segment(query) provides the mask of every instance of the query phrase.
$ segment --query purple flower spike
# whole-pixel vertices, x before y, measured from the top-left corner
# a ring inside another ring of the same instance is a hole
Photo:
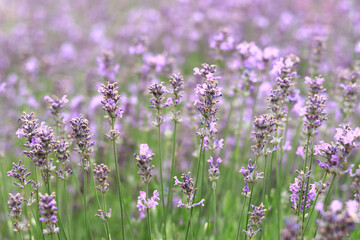
[[[18,182],[14,182],[14,184],[22,189],[27,185],[32,183],[34,181],[32,180],[26,180],[26,178],[32,173],[28,172],[24,165],[21,165],[22,161],[23,160],[19,160],[18,164],[13,163],[13,169],[7,172],[7,176],[13,177],[14,178],[18,180]]]
[[[134,155],[137,161],[137,165],[139,168],[138,175],[140,175],[143,181],[143,183],[149,183],[152,177],[152,171],[154,167],[153,165],[150,165],[153,157],[155,156],[152,152],[152,151],[148,146],[147,144],[141,144],[140,147],[140,151],[139,155],[135,154]]]
[[[208,169],[209,175],[209,179],[212,183],[212,188],[215,189],[216,187],[216,183],[220,176],[220,173],[219,166],[222,161],[221,158],[217,158],[217,159],[214,165],[214,160],[211,156],[210,159],[206,161],[209,162],[210,166],[209,171]]]
[[[154,208],[158,205],[159,205],[158,201],[160,200],[158,191],[156,189],[153,193],[153,195],[151,198],[147,198],[147,196],[146,192],[142,191],[139,192],[139,196],[138,198],[136,207],[137,207],[139,211],[144,213],[149,211],[149,209]]]
[[[42,222],[46,223],[46,229],[43,229],[43,234],[47,235],[48,234],[55,234],[59,232],[59,228],[57,226],[56,228],[56,223],[58,220],[56,214],[57,216],[57,210],[55,198],[55,194],[54,192],[50,195],[47,194],[43,195],[39,192],[40,201],[39,205],[39,209],[41,216],[39,220]]]
[[[179,185],[180,186],[180,190],[187,198],[185,204],[180,198],[177,207],[184,207],[188,209],[190,209],[199,205],[204,206],[204,199],[197,203],[193,203],[194,199],[193,200],[196,190],[197,192],[197,188],[194,188],[194,183],[190,175],[190,171],[188,174],[184,174],[184,172],[181,177],[183,181],[184,182],[180,182],[176,176],[174,177],[175,181],[174,187],[175,186]]]

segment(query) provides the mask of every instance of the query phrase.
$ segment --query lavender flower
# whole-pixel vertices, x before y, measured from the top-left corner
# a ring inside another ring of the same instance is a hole
[[[218,180],[220,176],[220,173],[219,166],[222,161],[221,158],[217,158],[216,162],[214,165],[214,161],[213,157],[209,157],[211,158],[206,162],[209,162],[210,166],[209,171],[208,169],[209,175],[209,179],[212,183],[212,188],[215,189],[216,187],[216,183]]]
[[[147,212],[150,210],[148,209],[154,208],[160,203],[156,202],[160,200],[158,191],[156,189],[153,193],[153,195],[151,198],[147,198],[146,193],[147,192],[141,191],[139,192],[139,196],[138,198],[136,207],[137,207],[139,211],[144,213],[145,211]]]
[[[274,116],[266,114],[265,114],[258,117],[255,117],[254,124],[254,129],[251,134],[252,139],[254,143],[255,144],[251,147],[257,157],[268,154],[271,150],[265,149],[266,144],[271,136],[276,130],[276,126],[277,122]]]
[[[56,223],[58,220],[56,214],[57,216],[57,210],[55,198],[55,194],[54,192],[50,195],[47,194],[43,195],[39,193],[40,200],[39,207],[40,214],[43,216],[38,219],[46,224],[46,229],[43,229],[43,234],[47,235],[48,234],[55,234],[59,232],[59,228],[57,226],[56,228]]]
[[[287,218],[286,217],[284,221],[285,223],[285,227],[282,231],[281,234],[282,240],[300,240],[301,238],[300,236],[301,232],[301,228],[299,224],[298,225],[298,220],[297,216],[291,216]]]
[[[96,189],[101,192],[102,196],[103,195],[109,190],[109,185],[107,182],[108,175],[110,171],[110,169],[108,169],[107,165],[102,164],[98,165],[94,164],[93,175],[94,173],[94,181],[100,184],[97,186],[96,185]]]
[[[243,175],[245,184],[242,195],[246,198],[250,197],[251,192],[249,189],[249,184],[253,184],[264,178],[264,174],[263,172],[259,173],[256,171],[255,170],[256,163],[252,164],[251,158],[248,163],[247,168],[242,167],[239,172]]]
[[[145,184],[149,183],[152,177],[152,171],[154,167],[152,164],[152,166],[150,165],[153,157],[155,156],[151,149],[149,148],[147,144],[141,144],[140,146],[140,150],[139,155],[135,154],[134,155],[137,161],[137,165],[139,168],[138,175],[140,175],[142,179],[144,184]]]
[[[111,217],[112,210],[113,209],[109,208],[109,212],[107,213],[100,209],[99,209],[97,214],[94,215],[97,217],[98,217],[105,222],[109,222],[108,221]]]
[[[195,91],[196,95],[194,105],[197,105],[197,108],[201,115],[201,119],[200,124],[204,126],[197,133],[200,137],[204,139],[204,145],[207,150],[214,150],[223,147],[223,139],[217,139],[216,136],[217,130],[216,125],[217,119],[216,115],[218,111],[217,106],[218,100],[222,95],[221,90],[218,86],[218,82],[221,78],[216,75],[216,65],[202,64],[203,69],[194,68],[194,75],[202,78],[202,84],[197,84]]]
[[[320,96],[316,94],[315,95],[311,95],[307,98],[305,111],[304,122],[304,133],[308,136],[313,136],[317,134],[318,133],[318,129],[321,125],[323,121],[327,120],[326,116],[325,107],[326,98],[324,96]]]
[[[13,231],[16,232],[20,232],[24,230],[25,226],[25,224],[20,221],[22,215],[22,211],[23,199],[20,194],[20,193],[15,194],[17,195],[12,195],[11,193],[9,194],[10,198],[8,202],[8,207],[9,205],[10,212],[8,216],[13,219],[14,219],[14,227]]]
[[[62,128],[63,124],[64,124],[63,120],[64,118],[62,114],[62,112],[64,108],[65,103],[69,102],[68,101],[67,96],[65,95],[60,99],[56,96],[54,95],[53,97],[45,96],[44,99],[46,101],[50,104],[49,105],[47,108],[50,112],[52,116],[55,121],[55,126]]]
[[[88,120],[84,118],[85,117],[81,114],[80,113],[80,117],[74,118],[70,120],[70,124],[72,129],[72,135],[78,147],[73,150],[76,150],[83,155],[81,166],[82,165],[86,170],[89,166],[89,160],[91,153],[93,150],[94,141],[92,140],[92,136],[93,136],[90,131],[89,124]]]
[[[120,99],[120,97],[118,94],[118,87],[116,82],[111,84],[108,80],[106,85],[102,84],[98,91],[104,95],[103,99],[101,102],[103,105],[103,110],[107,112],[109,117],[112,119],[118,118],[116,117],[122,118],[123,110],[117,106]]]
[[[352,173],[350,170],[350,176],[353,180],[350,187],[353,192],[354,192],[354,196],[356,200],[360,203],[360,164],[357,169],[356,168],[355,173]]]
[[[69,163],[70,161],[69,159],[70,153],[68,149],[69,148],[69,144],[64,140],[60,140],[55,143],[54,148],[55,154],[59,162],[60,162],[63,164]]]
[[[321,75],[319,75],[314,78],[313,79],[307,76],[306,78],[305,76],[305,83],[309,85],[309,94],[312,95],[319,94],[326,91],[326,89],[324,89],[323,84],[325,80]]]
[[[98,74],[104,77],[106,81],[110,80],[114,80],[117,73],[120,67],[117,63],[114,67],[113,60],[114,56],[112,51],[103,51],[102,57],[98,57],[97,59],[98,67]]]
[[[298,177],[296,178],[294,183],[290,184],[289,190],[291,191],[290,200],[292,204],[291,203],[291,208],[293,208],[295,212],[295,215],[299,210],[300,212],[304,211],[304,204],[306,209],[309,209],[311,206],[310,202],[315,199],[316,193],[315,185],[313,184],[309,184],[309,186],[307,196],[305,196],[306,191],[307,181],[309,181],[310,175],[310,171],[307,172],[299,171],[297,169]],[[305,197],[306,199],[306,203],[304,203],[305,201]],[[302,197],[301,201],[300,197]]]
[[[22,189],[27,185],[33,182],[33,180],[26,180],[26,178],[32,173],[28,172],[27,171],[27,167],[26,169],[24,165],[21,165],[22,161],[23,160],[19,160],[18,164],[13,163],[13,169],[7,172],[7,176],[13,177],[14,178],[18,180],[18,182],[14,182],[14,184]]]
[[[35,135],[35,131],[39,126],[38,122],[40,121],[34,117],[34,113],[32,113],[28,114],[24,112],[20,119],[18,120],[22,122],[22,126],[16,132],[17,135],[20,139],[24,137],[26,138],[27,142],[31,143],[32,141],[32,139]]]
[[[169,92],[164,85],[164,83],[163,83],[158,84],[156,83],[151,85],[148,88],[149,92],[153,97],[149,100],[151,104],[149,107],[157,110],[156,115],[155,121],[153,123],[156,127],[160,126],[164,121],[162,114],[163,109],[167,108],[168,107],[172,104],[172,100],[173,99],[169,98],[164,103],[165,99],[164,94]]]
[[[322,58],[326,49],[326,38],[322,36],[316,36],[313,41],[312,46],[311,56],[310,59],[311,67],[311,71],[313,74],[313,75],[317,74],[318,69],[322,60]]]
[[[339,200],[335,200],[330,204],[330,208],[326,212],[324,209],[324,205],[321,201],[316,205],[316,209],[321,213],[321,218],[317,220],[318,228],[317,232],[319,236],[316,237],[315,240],[340,240],[345,238],[350,233],[355,230],[355,227],[360,223],[359,204],[356,200],[348,200],[345,205],[347,206],[343,210],[343,204]]]
[[[174,74],[171,76],[169,81],[172,87],[171,89],[172,97],[172,102],[173,102],[175,107],[180,103],[184,93],[184,78],[179,72],[178,74]]]
[[[248,213],[250,216],[249,223],[247,226],[247,231],[245,230],[242,231],[251,239],[260,231],[262,231],[262,229],[260,227],[261,223],[262,225],[262,221],[265,217],[265,214],[267,210],[264,207],[263,203],[261,203],[258,207],[253,205],[251,205],[251,207],[253,211]]]
[[[360,72],[356,70],[352,71],[348,70],[344,70],[346,71],[343,71],[340,77],[340,81],[341,81],[340,87],[342,91],[342,96],[341,103],[342,107],[341,110],[345,116],[346,117],[348,117],[350,113],[352,113],[358,102],[358,97],[360,90],[359,82],[360,78]]]
[[[181,199],[179,199],[177,207],[185,207],[188,209],[190,209],[199,205],[204,206],[204,199],[197,203],[193,203],[194,199],[193,200],[196,190],[197,192],[197,188],[194,188],[194,183],[190,175],[190,172],[188,172],[188,174],[183,173],[181,177],[183,181],[184,182],[180,182],[176,176],[174,177],[175,181],[174,187],[175,186],[179,185],[180,186],[180,190],[186,197],[186,203],[184,204]]]
[[[342,172],[343,167],[347,165],[347,159],[351,153],[353,149],[357,148],[359,146],[360,134],[360,128],[357,128],[354,130],[348,125],[345,124],[336,129],[337,132],[335,136],[335,143],[331,142],[330,144],[321,141],[320,144],[315,146],[315,154],[324,157],[324,161],[317,160],[319,166],[329,173],[338,174],[345,173],[349,171]]]
[[[147,38],[142,36],[137,36],[133,42],[133,45],[129,47],[129,54],[132,55],[138,55],[140,56],[144,54],[147,50],[148,44],[148,40]]]

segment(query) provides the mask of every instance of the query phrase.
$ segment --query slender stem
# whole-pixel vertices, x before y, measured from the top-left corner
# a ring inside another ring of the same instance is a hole
[[[236,239],[239,240],[241,228],[241,224],[243,216],[243,213],[246,201],[246,198],[244,198],[244,204],[243,202],[242,207],[240,215],[238,224],[237,235]]]
[[[105,230],[107,235],[107,239],[109,240],[111,239],[109,227],[108,220],[106,220],[105,223]],[[104,207],[104,211],[107,212],[107,207],[105,195],[106,194],[102,194],[103,201]]]
[[[186,240],[188,239],[189,231],[191,227],[191,221],[193,208],[191,208],[190,213],[190,214],[187,227],[185,239]]]
[[[304,164],[304,174],[306,171],[307,164],[308,158],[308,154],[310,138],[310,135],[307,136],[306,149],[306,154]],[[301,202],[303,197],[303,185],[302,183],[300,194],[299,203],[298,208],[299,206],[298,213],[298,217],[300,217],[301,209],[300,210],[301,206]],[[305,202],[304,204],[304,209],[305,207]]]
[[[247,216],[246,220],[245,229],[247,229],[248,222],[249,218],[249,214],[248,213],[250,210],[251,204],[253,193],[254,183],[252,183],[250,196],[249,200],[248,205],[246,216]],[[247,235],[245,233],[245,240],[247,239]]]
[[[121,188],[121,184],[119,172],[118,168],[117,153],[116,149],[116,145],[115,141],[112,141],[113,145],[113,154],[116,171],[116,178],[118,190],[118,194],[119,202],[121,213],[121,222],[122,238],[123,240],[125,239],[124,220],[123,202]],[[114,130],[114,121],[113,117],[111,122],[112,130]]]
[[[86,228],[86,233],[87,239],[90,239],[89,228],[87,218],[87,210],[88,212],[87,205],[87,191],[88,193],[87,184],[87,170],[84,170],[84,189],[83,198],[84,214],[84,220]]]
[[[147,217],[148,233],[148,239],[151,240],[152,238],[151,223],[151,217],[149,209],[150,210],[149,208],[146,209],[147,213]],[[150,191],[149,190],[149,182],[147,185],[147,197],[149,198]]]
[[[304,205],[303,210],[302,225],[304,228],[305,219],[306,205],[308,192],[309,188],[310,178],[308,179],[307,180],[305,194]],[[310,160],[309,171],[311,171],[313,159],[314,151],[313,153],[314,149],[314,137],[312,138],[311,149],[311,153]]]
[[[265,203],[265,199],[266,187],[266,176],[264,176],[263,183],[263,191],[262,193],[263,197],[262,195],[263,201],[261,202]],[[264,168],[263,173],[266,174],[267,160],[267,153],[264,157]]]
[[[281,214],[281,206],[280,202],[281,194],[281,183],[280,181],[281,177],[281,173],[282,167],[281,169],[282,164],[282,160],[280,159],[280,163],[278,160],[277,162],[276,173],[277,171],[276,182],[276,188],[277,192],[276,196],[277,214],[277,227],[278,239],[280,239],[280,232]],[[276,154],[276,158],[275,159],[277,160],[278,151],[276,151],[275,154]],[[282,158],[282,151],[281,149],[280,157],[281,158]],[[280,143],[281,148],[282,148],[282,144]]]
[[[164,190],[163,179],[162,164],[162,160],[161,143],[161,129],[159,124],[158,129],[158,150],[160,165],[160,177],[161,191],[162,197],[161,197],[163,208],[163,220],[164,218],[163,227],[164,227],[163,232],[165,240],[166,240],[166,224],[167,220],[166,215],[166,208],[164,198]],[[160,115],[159,109],[158,111],[158,115]]]
[[[173,140],[172,161],[171,159],[171,172],[170,176],[169,187],[167,203],[167,210],[170,215],[170,210],[172,203],[172,190],[174,173],[176,164],[175,163],[175,155],[176,141],[176,137],[177,123],[178,122],[174,121],[174,125]]]
[[[64,185],[63,183],[64,191],[65,204],[65,208],[67,219],[67,223],[68,233],[69,239],[73,239],[71,238],[70,225],[71,227],[70,220],[70,215],[68,207],[68,197],[66,184],[66,180],[64,180]]]
[[[214,239],[216,240],[216,228],[217,224],[216,211],[216,189],[214,186],[213,191],[213,203],[214,219],[214,225],[213,227],[214,231]]]
[[[272,170],[274,155],[274,150],[271,154],[270,165],[268,176],[269,176],[268,181],[268,185],[267,189],[268,193],[267,196],[268,194],[268,198],[270,201],[271,189],[271,180]]]

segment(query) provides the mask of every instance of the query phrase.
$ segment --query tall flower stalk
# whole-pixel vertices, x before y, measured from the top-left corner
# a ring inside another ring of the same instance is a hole
[[[118,88],[117,83],[111,83],[107,80],[106,85],[102,84],[98,91],[103,94],[103,99],[101,102],[103,106],[103,110],[107,113],[107,117],[111,122],[111,129],[106,135],[108,139],[112,142],[113,154],[113,158],[115,166],[116,172],[116,179],[118,191],[118,196],[121,214],[121,221],[122,239],[125,239],[124,216],[124,209],[122,191],[122,186],[120,178],[117,155],[116,141],[120,134],[120,133],[115,127],[115,122],[117,118],[122,118],[122,114],[123,112],[121,108],[119,108],[118,104],[120,100],[120,96],[118,94]]]
[[[158,154],[160,166],[160,178],[161,192],[161,196],[163,215],[163,235],[166,240],[166,225],[167,219],[166,208],[164,198],[164,192],[162,164],[161,140],[161,124],[164,123],[163,110],[168,107],[172,104],[172,98],[168,98],[165,103],[165,99],[164,95],[169,92],[168,91],[163,83],[158,84],[156,83],[149,86],[148,90],[150,95],[151,93],[152,97],[149,102],[151,103],[150,108],[155,109],[155,119],[153,122],[154,126],[157,127],[158,141]]]

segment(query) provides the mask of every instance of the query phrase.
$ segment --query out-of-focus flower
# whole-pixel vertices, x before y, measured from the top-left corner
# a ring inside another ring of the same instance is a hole
[[[114,56],[112,51],[104,51],[102,55],[102,57],[98,57],[97,59],[98,67],[98,74],[104,77],[106,81],[110,80],[113,81],[120,67],[117,63],[114,67],[114,65],[113,60]]]
[[[306,209],[309,209],[311,206],[310,202],[314,200],[316,195],[316,191],[315,186],[314,184],[309,184],[309,186],[307,196],[306,195],[307,181],[309,181],[310,175],[310,171],[305,173],[305,172],[297,170],[298,176],[299,177],[295,178],[295,182],[291,184],[290,185],[289,190],[291,191],[290,200],[292,204],[291,203],[291,208],[293,208],[295,212],[296,213],[304,211],[304,204]],[[305,201],[305,197],[306,199],[306,204]],[[299,199],[302,198],[301,200]]]

